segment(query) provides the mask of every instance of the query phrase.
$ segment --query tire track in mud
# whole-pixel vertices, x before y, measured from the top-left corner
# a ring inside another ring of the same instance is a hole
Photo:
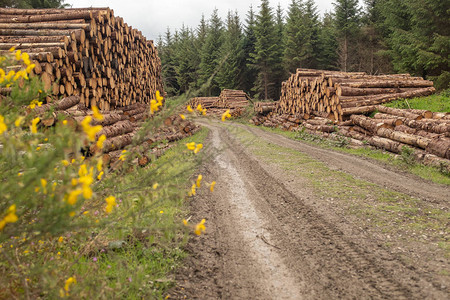
[[[210,124],[213,145],[217,148],[224,148],[205,172],[212,178],[218,178],[217,191],[211,196],[197,198],[192,204],[195,216],[201,217],[206,215],[207,221],[208,234],[195,240],[192,245],[193,253],[207,252],[216,254],[192,258],[188,263],[187,271],[194,269],[197,274],[189,275],[190,285],[176,295],[190,298],[203,299],[330,299],[334,298],[349,299],[402,299],[445,298],[445,292],[435,288],[413,270],[407,268],[384,251],[375,248],[367,249],[345,235],[331,223],[304,202],[302,198],[291,193],[281,182],[262,167],[259,161],[250,156],[225,128]],[[207,292],[197,287],[203,284],[212,285]],[[187,276],[177,276],[180,282]]]

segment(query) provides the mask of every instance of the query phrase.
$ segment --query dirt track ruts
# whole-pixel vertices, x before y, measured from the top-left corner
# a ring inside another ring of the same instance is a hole
[[[206,217],[207,235],[191,240],[187,247],[193,257],[187,259],[186,267],[177,275],[178,285],[172,296],[176,298],[219,299],[423,299],[444,299],[448,293],[448,287],[435,282],[422,270],[398,260],[378,245],[372,244],[367,240],[358,240],[341,231],[332,220],[307,203],[306,197],[315,197],[307,187],[299,185],[293,194],[280,179],[279,171],[264,165],[246,151],[230,134],[228,130],[213,123],[207,125],[211,130],[211,145],[221,151],[202,171],[204,178],[212,178],[218,182],[216,190],[213,194],[196,197],[192,202],[193,220]],[[325,162],[330,166],[350,173],[354,172],[361,178],[402,191],[430,198],[444,204],[446,189],[441,186],[431,185],[426,189],[411,176],[396,173],[370,161],[292,141],[278,135],[241,125],[232,125],[248,130],[257,136],[292,149],[297,149]],[[401,183],[392,185],[389,177],[399,181],[399,176],[405,176]],[[356,172],[362,167],[369,167],[369,171]]]

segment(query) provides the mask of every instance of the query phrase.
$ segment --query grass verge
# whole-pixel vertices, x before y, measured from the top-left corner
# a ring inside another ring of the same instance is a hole
[[[194,156],[186,150],[185,143],[190,142],[202,143],[207,135],[207,129],[202,129],[199,133],[181,141],[148,167],[122,176],[119,181],[116,177],[111,177],[103,182],[99,189],[119,196],[123,204],[118,213],[128,217],[121,218],[106,233],[96,232],[101,242],[87,252],[73,268],[75,273],[89,284],[88,294],[82,296],[88,298],[108,298],[113,297],[133,299],[144,298],[161,298],[167,289],[172,286],[173,282],[169,275],[183,259],[186,254],[179,248],[186,240],[185,228],[182,223],[182,218],[186,213],[185,198],[190,179],[194,174],[201,160],[201,156]],[[158,188],[153,188],[155,183],[159,184]],[[186,155],[191,155],[187,160]]]
[[[425,97],[419,97],[411,99],[402,99],[389,103],[385,104],[385,106],[404,109],[408,109],[409,108],[414,109],[418,109],[427,110],[435,112],[450,112],[450,90],[446,90],[438,94],[436,94]]]
[[[81,213],[75,218],[87,218],[98,225],[93,227],[81,227],[69,231],[58,239],[53,237],[43,238],[36,243],[24,244],[26,240],[18,236],[0,244],[0,271],[2,278],[0,282],[0,298],[40,298],[55,299],[60,297],[82,299],[148,299],[163,298],[164,292],[174,284],[170,275],[186,255],[180,248],[187,240],[190,229],[182,224],[183,217],[187,214],[185,202],[192,178],[203,158],[202,152],[196,155],[187,149],[185,143],[190,142],[203,143],[208,133],[208,129],[203,129],[194,135],[178,142],[162,156],[144,168],[132,167],[132,163],[104,178],[93,187],[94,193],[102,200],[108,195],[115,195],[117,204],[111,214],[104,215],[104,202],[86,204],[81,209]],[[12,268],[13,264],[20,269]]]
[[[308,143],[317,146],[362,157],[367,157],[378,161],[390,166],[416,175],[422,178],[439,184],[450,185],[450,176],[442,172],[437,168],[413,162],[405,156],[396,156],[387,152],[367,147],[354,149],[348,147],[348,140],[344,137],[341,138],[343,139],[333,140],[304,132],[292,132],[286,131],[276,128],[270,128],[262,126],[257,126],[263,130],[279,134],[294,140],[300,140]],[[247,125],[251,127],[255,125]]]

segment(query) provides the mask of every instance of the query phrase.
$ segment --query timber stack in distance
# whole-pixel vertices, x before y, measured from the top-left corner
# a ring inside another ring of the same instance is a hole
[[[218,97],[197,97],[191,98],[188,104],[195,110],[199,104],[202,108],[206,108],[208,112],[208,115],[220,115],[226,111],[230,109],[230,114],[234,117],[240,116],[245,109],[249,104],[250,98],[244,91],[240,90],[236,90],[224,89]]]
[[[106,8],[48,9],[18,9],[0,8],[0,51],[4,53],[13,47],[29,54],[31,60],[37,65],[33,72],[43,80],[45,90],[49,93],[48,102],[61,97],[78,96],[86,107],[96,106],[105,111],[138,103],[148,104],[155,96],[157,89],[164,95],[161,77],[161,63],[152,41],[145,38],[141,32],[127,25],[121,17],[114,16],[113,10]]]
[[[375,111],[377,105],[390,102],[402,98],[408,98],[431,95],[435,92],[433,82],[425,80],[420,77],[413,77],[408,74],[382,75],[368,75],[363,72],[343,72],[308,69],[297,69],[296,73],[291,75],[288,80],[282,83],[281,96],[276,109],[277,113],[308,117],[314,114],[341,121],[349,119],[352,114],[361,114]]]

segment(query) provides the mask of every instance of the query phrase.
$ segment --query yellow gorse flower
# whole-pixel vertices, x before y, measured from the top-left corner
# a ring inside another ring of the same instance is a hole
[[[43,193],[46,194],[47,194],[47,180],[42,178],[40,180],[42,188],[43,188]]]
[[[103,149],[104,142],[106,139],[106,135],[102,134],[104,135],[101,135],[96,143],[96,145],[99,149]]]
[[[90,116],[86,116],[81,123],[83,130],[86,134],[89,140],[91,141],[95,141],[95,138],[96,134],[102,130],[102,126],[99,125],[95,126],[91,126],[90,123],[92,121],[92,117]]]
[[[214,188],[216,184],[216,181],[213,181],[210,185],[210,191],[213,192],[214,192]]]
[[[0,117],[0,135],[7,131],[7,126],[4,121],[4,118],[1,114]]]
[[[31,132],[34,134],[38,133],[37,132],[37,125],[40,121],[40,118],[38,117],[34,118],[32,121],[32,125],[30,127]]]
[[[93,114],[94,119],[95,119],[100,121],[104,119],[104,116],[100,113],[98,108],[97,106],[93,106],[92,108]]]
[[[82,190],[81,189],[77,189],[72,191],[71,191],[68,196],[67,201],[70,205],[75,205],[77,201],[78,197],[82,192]]]
[[[198,104],[197,108],[196,109],[197,111],[202,112],[203,110],[202,106],[200,105],[202,104]]]
[[[99,172],[102,171],[103,167],[103,159],[100,157],[97,162],[96,167]]]
[[[231,118],[230,110],[228,109],[227,111],[222,114],[221,119],[223,123],[226,119],[227,118]]]
[[[188,150],[195,150],[196,148],[196,143],[194,142],[189,142],[191,143],[186,143],[186,148],[187,146]]]
[[[162,105],[162,100],[164,99],[160,94],[159,90],[157,90],[156,93],[156,100],[159,102],[157,103],[161,103]]]
[[[77,283],[75,277],[70,277],[65,281],[64,290],[61,289],[60,292],[60,297],[63,298],[65,296],[69,296],[69,294],[70,286]]]
[[[105,210],[108,214],[112,212],[113,209],[116,204],[116,198],[114,196],[110,196],[105,199],[105,200],[107,204],[106,208],[105,209]]]
[[[9,71],[7,75],[6,74],[5,78],[7,81],[11,81],[11,80],[15,74],[15,72],[16,71],[12,70],[10,71]]]
[[[102,171],[98,174],[97,179],[97,180],[101,180],[101,179],[104,174],[104,172]]]
[[[10,53],[11,51],[11,53],[15,51],[15,47],[11,47],[9,50]]]
[[[6,225],[6,224],[10,223],[14,223],[18,221],[18,217],[16,214],[16,205],[14,204],[8,208],[6,216],[1,220],[0,221],[0,231],[2,231]]]
[[[196,194],[196,184],[194,184],[191,186],[191,190],[190,194],[193,196],[197,195]]]
[[[194,112],[194,111],[190,105],[187,105],[187,110],[192,113]]]
[[[180,114],[180,118],[183,120],[187,119],[186,118],[183,114]]]
[[[204,225],[205,221],[205,219],[202,219],[201,222],[198,223],[195,227],[194,233],[197,235],[202,235],[200,234],[206,230],[206,229]]]
[[[197,144],[194,150],[195,155],[196,154],[203,148],[203,144]]]
[[[202,175],[200,175],[202,174],[198,175],[196,182],[196,185],[199,189],[201,186]]]
[[[17,50],[15,53],[15,57],[17,61],[20,61],[21,59],[21,50]]]
[[[163,105],[159,103],[155,100],[153,98],[150,102],[150,113],[152,114],[157,111],[159,110],[159,106]]]
[[[122,161],[125,161],[127,155],[126,152],[128,151],[124,150],[123,150],[121,155],[120,155],[118,159]]]
[[[15,121],[14,123],[16,127],[20,127],[21,124],[24,119],[24,118],[23,116],[19,116]]]

